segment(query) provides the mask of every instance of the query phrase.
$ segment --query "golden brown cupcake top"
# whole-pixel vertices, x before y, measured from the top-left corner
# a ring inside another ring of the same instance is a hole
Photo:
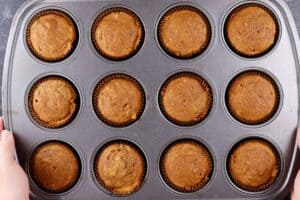
[[[94,105],[97,113],[102,120],[107,123],[114,126],[125,126],[130,124],[137,120],[141,114],[143,110],[144,106],[144,97],[143,90],[137,81],[127,75],[115,74],[107,77],[100,81],[94,93]]]
[[[97,50],[104,56],[114,60],[122,60],[127,58],[131,56],[137,52],[143,41],[144,33],[143,26],[141,22],[137,16],[131,11],[124,8],[113,8],[105,11],[99,15],[95,22],[93,26],[93,30],[92,35],[93,42]]]
[[[247,140],[241,143],[235,148],[230,157],[229,162],[229,171],[230,175],[235,183],[236,184],[243,189],[251,191],[258,191],[263,190],[271,186],[275,181],[279,174],[279,167],[278,155],[274,151],[269,144],[261,140],[251,139],[252,140]]]
[[[191,124],[195,124],[199,122],[206,117],[210,110],[212,102],[212,92],[206,81],[197,75],[191,74],[182,73],[173,76],[166,81],[160,92],[160,99],[161,107],[164,113],[169,120],[180,125]]]
[[[247,4],[239,7],[232,12],[227,20],[225,29],[226,33],[227,39],[231,47],[240,54],[244,56],[255,57],[265,53],[273,47],[276,42],[278,34],[278,25],[276,20],[272,13],[269,9],[258,4]]]
[[[194,141],[190,140],[181,141],[171,145],[163,155],[161,162],[161,171],[162,175],[165,180],[172,188],[181,192],[193,192],[205,186],[208,182],[212,173],[213,167],[213,162],[208,150],[198,143]]]
[[[139,149],[131,144],[123,142],[118,143],[114,143],[110,144],[100,151],[100,153],[96,159],[95,168],[96,176],[98,180],[105,188],[111,192],[116,195],[128,195],[133,193],[137,191],[141,186],[145,176],[145,172],[146,168],[145,160]]]
[[[71,83],[65,79],[61,77],[55,76],[51,76],[42,79],[35,83],[30,91],[29,98],[29,110],[34,120],[36,120],[39,124],[48,128],[59,128],[65,125],[71,121],[77,113],[78,107],[77,102],[78,96],[77,92]]]
[[[75,47],[77,39],[77,29],[74,23],[70,17],[62,11],[52,10],[44,11],[35,15],[29,24],[27,31],[27,42],[32,52],[39,58],[45,61],[53,62],[62,60],[63,59],[70,55]]]
[[[231,82],[227,92],[227,102],[230,111],[236,119],[242,122],[250,125],[262,123],[266,121],[272,117],[276,110],[278,106],[279,97],[278,94],[278,89],[272,79],[265,74],[258,72],[246,72],[239,75]]]
[[[189,6],[180,6],[172,9],[167,12],[162,18],[159,24],[158,30],[158,34],[160,42],[163,48],[171,55],[180,58],[190,58],[198,55],[204,51],[208,45],[210,38],[210,26],[206,17],[197,9],[193,7]]]
[[[74,152],[72,148],[65,144],[60,142],[47,142],[36,149],[31,157],[30,166],[31,175],[36,184],[44,190],[48,192],[55,193],[59,193],[68,190],[75,185],[77,181],[80,174],[80,162],[77,155]]]

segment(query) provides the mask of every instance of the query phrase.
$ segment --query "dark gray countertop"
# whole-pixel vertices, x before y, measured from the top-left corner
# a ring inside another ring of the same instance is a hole
[[[25,2],[25,0],[0,0],[0,76],[0,89],[2,85],[2,74],[3,64],[6,46],[8,36],[11,23],[13,17],[18,8],[22,5],[21,4]],[[289,5],[295,18],[297,25],[298,31],[300,34],[300,0],[285,0]],[[0,94],[0,104],[2,99]],[[0,114],[2,113],[0,108]]]

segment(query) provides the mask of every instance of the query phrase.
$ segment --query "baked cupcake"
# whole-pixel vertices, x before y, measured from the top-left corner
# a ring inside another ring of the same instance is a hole
[[[49,141],[38,146],[34,151],[30,160],[30,174],[35,184],[45,191],[51,193],[59,193],[64,192],[72,188],[77,182],[79,178],[81,170],[81,166],[80,162],[79,157],[75,152],[72,147],[62,142],[56,141]]]
[[[94,166],[95,174],[98,181],[103,187],[114,195],[118,195],[122,196],[129,195],[135,192],[140,189],[144,180],[146,171],[146,161],[144,156],[140,149],[131,143],[124,141],[116,141],[107,144],[99,150],[98,154],[95,159]]]
[[[201,54],[207,47],[209,43],[211,36],[211,30],[209,22],[206,16],[198,9],[194,7],[190,6],[177,6],[167,11],[162,18],[159,23],[158,28],[158,37],[160,44],[165,51],[170,55],[176,58],[187,59],[195,57]]]
[[[233,79],[229,85],[226,96],[227,100],[227,105],[230,113],[239,121],[245,124],[251,125],[255,125],[263,123],[267,121],[273,117],[276,112],[278,108],[279,102],[279,92],[278,88],[272,78],[266,74],[258,71],[247,71],[240,74]]]
[[[37,81],[32,87],[29,93],[28,103],[29,111],[33,119],[39,124],[47,128],[60,128],[70,123],[75,117],[78,111],[79,107],[79,95],[73,84],[64,78],[59,76],[47,76]]]
[[[44,61],[49,62],[55,62],[60,61],[68,57],[74,50],[77,44],[78,38],[78,31],[76,26],[73,20],[65,13],[61,11],[57,10],[47,10],[39,13],[34,16],[29,23],[27,29],[27,35],[26,37],[28,46],[32,53],[38,58]]]
[[[129,10],[121,7],[117,7],[108,9],[99,15],[95,21],[92,28],[92,35],[91,35],[93,43],[97,51],[103,56],[109,59],[114,60],[124,60],[134,55],[140,48],[143,42],[144,38],[144,29],[141,21],[136,14]]]
[[[133,78],[128,75],[122,74],[113,74],[106,77],[99,82],[94,92],[93,102],[95,111],[100,119],[107,124],[116,127],[122,127],[127,126],[133,123],[138,120],[142,113],[144,109],[145,103],[145,95],[142,86]]]
[[[203,145],[196,141],[191,139],[177,141],[172,144],[167,148],[163,154],[160,162],[160,166],[161,174],[165,182],[172,188],[180,192],[188,193],[197,191],[205,186],[209,181],[212,175],[213,171],[213,162],[212,157],[207,149]]]
[[[230,177],[235,184],[242,189],[252,192],[258,192],[266,189],[272,186],[276,180],[279,175],[280,171],[280,161],[279,154],[271,144],[264,140],[260,139],[248,139],[239,143],[231,152],[228,159],[228,170]]]
[[[230,47],[237,53],[243,56],[248,57],[257,57],[262,55],[266,53],[273,48],[278,38],[279,26],[276,18],[270,9],[262,5],[254,3],[251,3],[240,6],[231,12],[227,20],[225,26],[225,31],[226,39]]]
[[[189,126],[194,125],[202,121],[208,114],[211,109],[213,99],[212,96],[212,91],[210,87],[206,81],[202,78],[194,73],[187,72],[183,72],[174,75],[167,79],[167,80],[163,85],[160,91],[159,95],[159,99],[160,107],[164,115],[172,122],[178,125],[185,126]]]

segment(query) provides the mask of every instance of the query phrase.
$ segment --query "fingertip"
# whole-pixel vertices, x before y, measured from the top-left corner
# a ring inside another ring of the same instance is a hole
[[[298,128],[297,131],[296,141],[297,141],[298,148],[300,148],[300,128]]]
[[[0,131],[2,131],[4,127],[3,115],[2,117],[1,115],[0,120]]]
[[[13,136],[11,132],[7,130],[2,130],[1,133],[0,138],[1,136],[1,141],[4,141],[5,142],[11,139],[13,139]]]
[[[14,148],[14,138],[12,133],[11,132],[7,130],[3,130],[2,132],[1,130],[1,139],[0,143],[5,143],[2,145],[6,146],[9,146],[10,148]]]
[[[14,159],[14,154],[15,148],[14,139],[12,133],[6,130],[2,130],[4,131],[1,131],[0,140],[0,157],[1,163],[5,163],[9,161],[13,161]]]

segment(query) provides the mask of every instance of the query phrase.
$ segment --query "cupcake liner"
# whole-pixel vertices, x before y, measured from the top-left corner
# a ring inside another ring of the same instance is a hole
[[[164,150],[160,160],[160,172],[163,179],[165,183],[173,189],[179,192],[186,193],[190,193],[195,192],[201,189],[208,184],[209,180],[210,181],[213,174],[214,165],[212,156],[211,155],[209,151],[204,145],[199,142],[192,139],[181,139],[172,143]],[[170,181],[166,175],[166,171],[164,165],[164,161],[165,157],[168,153],[168,152],[173,146],[177,144],[179,144],[183,143],[195,144],[200,147],[203,151],[204,152],[203,155],[205,155],[210,161],[209,165],[209,169],[207,169],[211,172],[207,174],[207,178],[202,180],[199,184],[192,187],[190,189],[179,187],[172,183],[172,181]]]
[[[259,3],[248,3],[241,5],[234,9],[228,16],[225,22],[224,30],[224,34],[226,42],[228,45],[234,52],[243,57],[250,58],[257,58],[265,55],[273,49],[277,42],[279,38],[280,27],[279,24],[277,17],[275,15],[270,9],[263,5]],[[227,33],[227,26],[230,20],[233,18],[234,14],[248,7],[256,7],[261,8],[270,14],[270,15],[273,19],[275,24],[276,24],[276,31],[275,40],[272,46],[271,46],[263,52],[259,54],[251,55],[246,54],[242,52],[237,49],[230,43]]]
[[[269,142],[263,139],[259,138],[250,138],[252,139],[247,139],[243,140],[235,145],[232,150],[231,150],[227,159],[227,172],[230,178],[235,185],[240,188],[247,191],[252,192],[260,192],[265,190],[271,187],[275,183],[279,176],[281,169],[281,161],[280,156],[278,152],[274,146]],[[232,158],[234,152],[239,146],[240,145],[250,141],[255,141],[259,142],[264,145],[270,148],[276,157],[276,173],[277,171],[276,177],[274,177],[267,183],[254,188],[255,187],[250,187],[241,183],[232,176],[229,170],[230,168],[230,161]]]
[[[82,168],[79,155],[77,153],[72,146],[64,142],[58,141],[46,141],[35,148],[31,156],[29,163],[29,172],[31,177],[33,181],[39,188],[48,193],[54,194],[58,194],[63,193],[69,190],[75,186],[79,180],[80,174]],[[38,179],[34,176],[34,174],[32,170],[33,167],[32,166],[33,162],[32,159],[41,149],[42,148],[49,145],[54,145],[52,144],[59,145],[65,147],[66,147],[71,150],[76,157],[78,161],[78,172],[76,178],[74,175],[74,180],[68,185],[63,188],[57,190],[53,190],[46,187],[45,187],[39,183]]]
[[[112,74],[107,76],[101,80],[100,81],[97,85],[93,93],[93,106],[96,113],[100,120],[104,122],[106,124],[113,127],[125,127],[130,125],[139,120],[145,108],[146,100],[145,92],[144,92],[143,88],[139,82],[137,80],[130,76],[125,74],[119,73],[115,73],[117,74]],[[129,122],[120,123],[114,122],[105,118],[100,111],[97,106],[97,101],[98,95],[102,87],[104,86],[113,79],[122,79],[127,80],[136,85],[140,92],[141,96],[141,101],[142,103],[140,107],[140,111],[137,114],[137,116],[135,120],[127,121]]]
[[[159,106],[163,114],[168,120],[177,125],[186,127],[191,126],[193,126],[203,121],[209,114],[211,110],[213,102],[213,94],[212,90],[210,86],[206,80],[200,76],[192,72],[180,72],[178,73],[173,75],[166,80],[163,84],[159,92],[159,101],[158,99]],[[198,80],[204,88],[208,93],[208,96],[209,102],[207,106],[207,110],[205,115],[200,116],[195,120],[188,122],[183,122],[176,119],[175,119],[168,114],[164,108],[163,103],[163,94],[170,82],[181,77],[191,77]]]
[[[191,59],[196,57],[202,54],[207,48],[210,42],[212,35],[212,29],[209,21],[207,17],[202,11],[195,7],[187,5],[180,5],[173,8],[172,8],[165,13],[160,20],[158,26],[158,40],[160,44],[165,51],[166,53],[175,58],[180,59]],[[165,45],[163,39],[161,38],[162,26],[164,23],[166,17],[172,14],[177,11],[181,11],[182,10],[188,10],[197,13],[198,15],[202,17],[202,18],[205,22],[207,26],[208,33],[206,42],[205,43],[202,48],[195,52],[189,55],[181,55],[179,56],[177,55],[170,49]]]
[[[280,92],[278,87],[276,83],[270,76],[263,72],[255,70],[250,70],[241,73],[236,76],[231,80],[227,89],[226,90],[226,105],[230,114],[238,121],[247,125],[257,125],[265,123],[268,121],[276,114],[279,107],[280,101]],[[242,118],[236,115],[231,109],[229,103],[229,96],[228,92],[230,89],[233,82],[234,84],[234,81],[241,77],[249,75],[254,75],[252,74],[256,75],[255,74],[260,76],[268,80],[273,86],[276,93],[276,102],[273,109],[271,113],[264,118],[260,120],[257,120],[253,121]]]
[[[94,160],[93,167],[93,172],[95,176],[96,180],[100,185],[102,187],[113,195],[120,196],[128,196],[132,194],[137,192],[142,186],[143,183],[146,176],[147,166],[147,162],[145,157],[143,153],[140,149],[139,147],[138,147],[134,144],[128,141],[122,140],[113,140],[115,141],[111,141],[103,145],[98,151]],[[105,184],[97,170],[97,165],[99,161],[101,155],[104,150],[111,145],[113,145],[116,144],[127,145],[131,147],[136,151],[138,152],[142,159],[144,164],[143,167],[143,174],[139,180],[140,184],[133,189],[132,191],[125,193],[117,193],[113,192],[113,188],[110,187]]]
[[[99,14],[95,20],[92,26],[91,33],[91,39],[94,47],[100,55],[107,59],[114,61],[122,61],[128,59],[136,54],[140,49],[142,47],[145,36],[145,32],[143,24],[139,17],[132,11],[126,8],[120,7],[114,7],[106,10]],[[141,39],[140,39],[138,47],[128,55],[119,57],[117,57],[109,55],[102,51],[99,45],[97,45],[97,42],[95,37],[95,33],[98,25],[105,16],[115,12],[123,12],[135,18],[137,23],[140,25],[142,33]]]
[[[28,23],[26,31],[26,39],[27,45],[30,51],[39,59],[45,62],[58,62],[63,60],[70,56],[75,50],[76,47],[79,39],[78,36],[78,29],[75,22],[73,20],[69,15],[62,11],[53,9],[49,9],[51,10],[45,10],[40,12],[33,16],[29,23]],[[68,53],[65,55],[63,55],[54,59],[51,59],[47,58],[36,51],[35,50],[30,39],[30,37],[31,33],[30,28],[35,21],[41,17],[42,17],[50,14],[57,15],[64,18],[68,21],[70,25],[74,27],[76,34],[76,36],[73,42],[72,48],[69,53]]]
[[[80,99],[79,98],[79,94],[75,86],[71,82],[64,78],[59,76],[53,75],[51,75],[40,79],[34,83],[32,87],[30,89],[28,96],[28,108],[31,115],[32,119],[40,125],[46,128],[53,129],[61,128],[67,125],[73,121],[77,114],[79,110]],[[76,109],[73,113],[72,116],[64,120],[59,121],[61,122],[57,122],[54,124],[52,124],[45,122],[39,118],[38,114],[34,111],[33,104],[34,99],[33,94],[40,84],[49,80],[60,80],[66,82],[67,82],[70,87],[75,93],[75,103],[77,104],[77,108]]]

